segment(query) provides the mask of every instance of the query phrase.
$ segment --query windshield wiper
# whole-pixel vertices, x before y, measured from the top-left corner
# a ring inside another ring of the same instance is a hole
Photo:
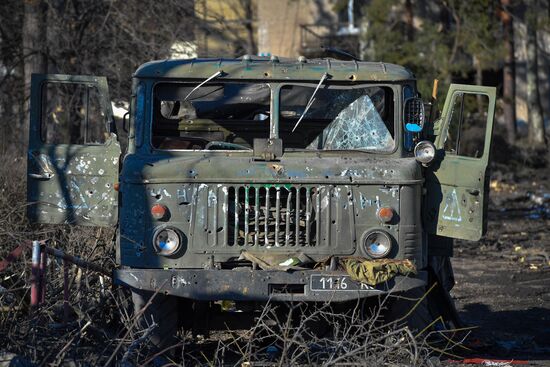
[[[328,76],[328,73],[325,72],[321,78],[316,88],[310,98],[302,114],[292,130],[293,133],[303,118],[306,114],[313,103],[315,99],[314,98],[317,92],[322,84]]]
[[[193,93],[197,90],[202,86],[211,80],[214,79],[223,74],[223,71],[220,70],[215,73],[202,82],[191,90],[184,99],[183,101],[185,102],[191,95]]]

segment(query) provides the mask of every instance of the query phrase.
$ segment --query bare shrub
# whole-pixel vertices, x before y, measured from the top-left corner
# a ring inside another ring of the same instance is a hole
[[[130,317],[127,312],[128,297],[121,291],[113,289],[109,278],[73,266],[69,268],[70,312],[68,325],[63,323],[63,263],[50,256],[47,268],[47,278],[46,301],[39,311],[33,313],[29,306],[30,290],[30,251],[23,251],[19,259],[14,259],[5,271],[0,276],[0,352],[8,352],[23,356],[33,362],[59,362],[67,358],[77,360],[91,362],[98,359],[101,351],[109,345],[109,340],[114,340]],[[29,240],[50,240],[52,246],[111,269],[114,262],[113,230],[59,225],[31,225],[26,218],[26,158],[12,155],[1,156],[0,173],[0,260],[5,258],[17,246]]]
[[[179,344],[172,347],[168,352],[177,352],[177,362],[164,359],[169,364],[236,365],[392,365],[396,366],[425,365],[433,353],[443,354],[458,343],[438,332],[445,345],[435,348],[430,340],[434,332],[413,333],[398,320],[389,323],[384,321],[384,308],[389,299],[382,299],[379,304],[354,303],[343,308],[330,304],[282,303],[269,302],[257,311],[254,326],[249,330],[230,330],[214,333],[207,339],[194,338],[190,332],[182,330]],[[71,266],[69,270],[70,310],[68,322],[64,324],[63,293],[63,263],[51,257],[47,269],[47,289],[45,302],[39,310],[33,312],[29,306],[30,252],[26,251],[0,275],[0,354],[16,356],[29,362],[56,365],[69,361],[77,364],[106,365],[118,364],[126,366],[148,364],[168,351],[153,351],[149,338],[156,325],[141,329],[137,317],[132,314],[129,293],[126,289],[113,287],[109,278]],[[15,246],[27,240],[50,239],[53,246],[109,269],[114,266],[113,230],[71,226],[32,225],[26,220],[25,175],[25,158],[7,155],[1,158],[0,175],[0,259],[4,259]]]
[[[179,343],[161,351],[152,351],[142,344],[139,351],[134,350],[133,362],[139,365],[146,365],[158,358],[167,365],[198,365],[219,366],[228,365],[253,366],[430,366],[442,356],[460,357],[453,354],[456,349],[463,348],[461,344],[469,330],[435,330],[430,325],[424,330],[410,330],[403,319],[393,320],[385,319],[386,308],[395,295],[385,297],[341,304],[292,302],[268,302],[257,310],[254,325],[248,330],[228,330],[212,333],[209,338],[193,337],[191,332],[182,330]],[[162,358],[169,351],[178,351],[176,359]],[[148,329],[140,332],[146,334]]]

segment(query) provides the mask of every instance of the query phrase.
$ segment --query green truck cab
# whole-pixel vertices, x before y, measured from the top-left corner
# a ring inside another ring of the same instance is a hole
[[[32,79],[28,183],[28,217],[35,222],[117,227],[115,281],[142,293],[155,292],[197,301],[345,301],[427,286],[430,257],[450,257],[452,249],[444,238],[478,240],[484,232],[487,195],[487,170],[495,105],[495,88],[451,84],[440,118],[433,123],[425,119],[424,106],[419,98],[414,75],[406,68],[388,63],[296,58],[292,59],[244,57],[237,59],[204,59],[155,61],[144,64],[134,73],[128,124],[127,150],[122,154],[115,127],[106,79],[93,76],[34,75]],[[342,258],[410,260],[417,268],[416,276],[401,275],[372,286],[353,280],[341,265]],[[480,131],[476,139],[461,139],[461,132],[471,126]]]

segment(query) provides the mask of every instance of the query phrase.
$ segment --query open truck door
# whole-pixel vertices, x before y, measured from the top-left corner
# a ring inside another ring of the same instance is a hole
[[[31,222],[59,224],[63,223],[96,226],[110,226],[116,224],[118,215],[118,192],[114,189],[118,179],[121,150],[114,131],[114,122],[106,78],[93,76],[53,75],[33,74],[31,87],[30,128],[27,173],[27,195],[28,207],[27,214]]]
[[[489,178],[488,167],[492,136],[496,91],[495,87],[451,84],[449,89],[440,120],[435,126],[437,158],[427,170],[426,176],[427,202],[425,207],[424,220],[427,232],[446,237],[476,241],[486,232],[486,222]]]

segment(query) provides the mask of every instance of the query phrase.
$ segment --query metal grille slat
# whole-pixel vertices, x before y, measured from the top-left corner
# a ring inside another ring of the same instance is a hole
[[[268,224],[270,215],[269,214],[270,207],[269,203],[270,199],[270,192],[269,188],[265,188],[265,193],[266,191],[265,198],[265,208],[264,213],[265,211],[265,215],[264,222],[265,220],[264,229],[265,246],[269,246],[269,237],[268,239],[269,231],[269,226]]]
[[[248,186],[244,188],[245,194],[245,202],[244,221],[244,245],[246,246],[248,245],[249,229],[249,188]]]
[[[294,245],[298,246],[300,242],[300,214],[301,210],[300,205],[300,194],[301,188],[297,188],[296,191],[296,195],[295,216],[295,224]]]
[[[278,186],[276,189],[276,194],[275,215],[275,246],[280,246],[279,238],[280,232],[280,189]]]
[[[292,194],[292,190],[289,190],[289,191],[286,204],[285,223],[285,245],[288,246],[290,245],[290,222],[291,212]]]
[[[255,196],[254,200],[255,204],[254,211],[255,209],[255,222],[254,229],[255,227],[254,241],[254,245],[258,247],[259,241],[259,228],[260,208],[260,202],[259,198],[260,190],[258,187],[255,187]]]
[[[326,194],[326,200],[327,204],[325,210],[325,231],[324,244],[326,244],[330,243],[331,237],[331,230],[332,222],[331,217],[333,198],[333,189],[332,187],[328,187]]]
[[[311,190],[308,188],[306,188],[306,222],[305,220],[306,228],[306,245],[309,246],[311,245],[311,194],[310,196]]]
[[[223,190],[224,194],[224,200],[222,205],[223,221],[223,238],[224,236],[223,243],[224,245],[228,245],[229,223],[229,201],[228,188],[224,186]]]
[[[322,188],[321,189],[317,191],[316,200],[316,235],[317,233],[316,240],[316,245],[318,246],[320,245],[321,227],[321,214],[320,216],[321,210],[321,197],[324,190],[326,189]]]
[[[213,242],[213,246],[217,246],[218,242],[217,230],[218,226],[218,188],[215,188],[213,191],[211,190],[208,195],[209,196],[208,201],[209,206],[212,205],[213,209],[212,208],[213,216],[213,227],[209,232],[209,234],[212,234]]]
[[[239,224],[238,207],[239,202],[238,200],[239,192],[238,188],[234,188],[234,219],[235,217],[234,224],[234,246],[238,245],[238,232]]]

